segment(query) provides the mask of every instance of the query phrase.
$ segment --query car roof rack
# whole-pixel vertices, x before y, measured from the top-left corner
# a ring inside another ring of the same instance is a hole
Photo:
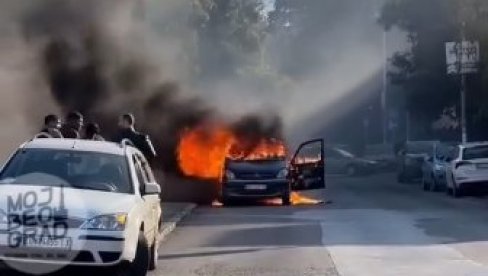
[[[133,142],[130,139],[126,138],[124,140],[123,138],[121,142],[120,143],[121,147],[125,147],[129,146],[133,147],[135,146]]]
[[[32,141],[36,139],[43,138],[53,138],[52,135],[48,134],[50,133],[44,132],[40,132],[42,133],[39,133],[32,137],[31,140],[28,141]]]

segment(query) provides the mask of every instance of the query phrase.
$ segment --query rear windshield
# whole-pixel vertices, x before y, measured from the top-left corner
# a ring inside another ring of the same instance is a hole
[[[473,147],[464,149],[463,154],[463,160],[483,159],[488,159],[488,146],[476,146],[478,147]]]
[[[120,193],[132,193],[133,191],[129,175],[129,170],[127,161],[124,156],[101,153],[89,152],[81,152],[46,149],[27,149],[25,150],[19,150],[9,162],[0,174],[0,184],[21,185],[54,186],[64,186],[79,189],[96,190]]]

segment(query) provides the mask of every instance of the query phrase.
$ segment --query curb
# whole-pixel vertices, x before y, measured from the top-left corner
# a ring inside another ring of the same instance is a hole
[[[185,217],[190,214],[193,209],[198,205],[195,204],[188,204],[188,206],[178,213],[170,218],[167,222],[163,222],[162,228],[160,232],[158,237],[158,241],[160,242],[164,241],[167,236],[172,232],[173,232],[179,222]]]

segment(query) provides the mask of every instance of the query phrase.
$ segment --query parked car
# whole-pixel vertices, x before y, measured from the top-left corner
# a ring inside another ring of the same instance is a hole
[[[435,143],[439,143],[436,141],[410,141],[412,142],[407,142],[403,149],[401,149],[398,155],[397,178],[398,182],[403,183],[409,182],[421,179],[423,175],[422,170],[422,166],[425,160],[432,152]]]
[[[453,144],[443,143],[434,143],[433,146],[432,151],[425,160],[422,167],[422,185],[424,190],[429,191],[436,191],[442,189],[446,187],[446,170],[448,165],[449,153],[451,148],[454,147]]]
[[[326,147],[325,152],[326,160],[327,164],[326,169],[327,174],[345,174],[349,176],[355,176],[361,174],[367,174],[377,172],[379,167],[379,162],[371,160],[360,158],[351,153],[347,150],[335,147]]]
[[[480,142],[478,143],[469,143],[460,145],[454,148],[448,159],[450,163],[447,169],[447,193],[455,197],[460,197],[464,195],[467,188],[485,188],[488,183],[488,142]]]
[[[0,260],[6,263],[21,263],[22,272],[37,273],[31,270],[39,264],[47,264],[55,267],[69,265],[113,268],[128,275],[141,276],[156,268],[158,257],[158,239],[161,222],[160,187],[156,182],[147,161],[141,152],[127,143],[121,144],[97,141],[62,139],[35,139],[22,145],[8,161],[0,173],[0,209],[9,219],[0,216],[0,225],[7,226],[0,231]]]

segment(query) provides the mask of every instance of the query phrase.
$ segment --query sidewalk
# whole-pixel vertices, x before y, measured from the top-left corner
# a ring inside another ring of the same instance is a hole
[[[176,227],[176,225],[196,207],[196,204],[191,203],[173,202],[162,202],[163,222],[160,233],[159,241],[163,241]]]

